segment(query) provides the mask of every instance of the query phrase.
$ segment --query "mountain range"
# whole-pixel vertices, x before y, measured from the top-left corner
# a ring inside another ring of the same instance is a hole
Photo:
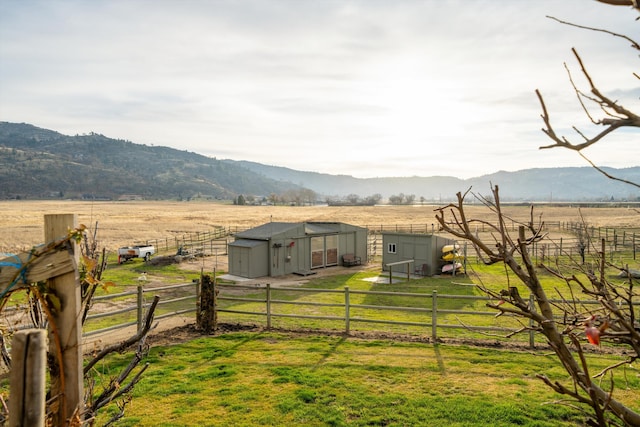
[[[506,201],[640,201],[640,191],[634,186],[609,179],[591,167],[541,168],[509,172],[503,171],[468,179],[445,176],[364,178],[304,171],[246,161],[212,158],[191,152],[164,147],[143,145],[94,133],[70,136],[24,123],[0,122],[0,199],[94,198],[101,199],[141,198],[148,199],[188,199],[197,198],[234,199],[240,195],[265,197],[312,190],[320,201],[355,195],[365,197],[376,194],[384,199],[400,194],[415,196],[416,201],[450,201],[457,192],[471,188],[475,193],[490,194],[490,185],[499,185],[502,199]],[[633,182],[640,182],[640,166],[620,169],[604,168],[608,173]]]

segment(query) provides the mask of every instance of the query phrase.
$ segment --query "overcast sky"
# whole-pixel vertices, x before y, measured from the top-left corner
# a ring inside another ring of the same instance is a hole
[[[639,112],[640,84],[631,74],[638,71],[639,58],[626,41],[611,36],[566,26],[544,17],[550,15],[573,23],[607,29],[640,40],[638,14],[628,8],[602,5],[593,0],[342,0],[152,0],[68,1],[0,0],[0,120],[28,123],[71,135],[93,132],[142,144],[172,147],[222,159],[248,160],[300,170],[365,177],[448,175],[467,178],[502,170],[587,165],[575,152],[537,149],[550,142],[542,132],[541,110],[534,91],[540,88],[558,132],[575,139],[571,124],[593,134],[571,88],[563,63],[567,63],[576,81],[587,90],[570,49],[575,46],[600,89],[633,111]],[[585,152],[601,165],[623,167],[640,165],[639,132],[625,131],[609,137],[596,148]]]

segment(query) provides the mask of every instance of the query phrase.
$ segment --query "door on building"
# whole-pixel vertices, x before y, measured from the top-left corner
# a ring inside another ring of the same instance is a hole
[[[338,235],[328,235],[326,236],[317,236],[311,238],[311,268],[317,268],[338,265]]]
[[[241,277],[251,277],[250,272],[250,249],[245,247],[233,247],[234,252],[233,263],[232,268],[233,274],[237,275]]]

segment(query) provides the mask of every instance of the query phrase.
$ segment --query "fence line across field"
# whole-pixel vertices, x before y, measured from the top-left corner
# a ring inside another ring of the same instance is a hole
[[[548,238],[552,242],[541,245],[534,245],[532,249],[532,255],[541,258],[548,256],[569,255],[575,255],[579,253],[581,244],[585,244],[589,239],[598,240],[604,239],[611,252],[630,250],[633,254],[633,260],[637,259],[637,253],[640,249],[640,228],[617,228],[588,226],[578,222],[564,221],[544,222],[543,231],[548,232],[555,231],[559,233],[567,233],[567,236]],[[180,253],[200,256],[227,255],[227,245],[234,235],[247,230],[246,227],[231,226],[227,227],[220,226],[210,230],[183,233],[178,236],[141,241],[135,244],[153,245],[159,253],[168,254]],[[396,232],[414,234],[433,234],[439,232],[439,225],[434,223],[417,224],[362,225],[368,229],[369,239],[369,253],[370,259],[382,253],[382,241],[381,234],[385,232]],[[482,241],[491,242],[491,229],[488,224],[482,223],[475,229]],[[521,223],[512,221],[505,226],[514,232]],[[583,247],[587,254],[598,251],[587,244]]]
[[[438,302],[447,300],[490,301],[488,296],[438,294],[436,290],[426,293],[351,290],[347,285],[342,289],[305,288],[272,286],[271,284],[259,285],[216,284],[217,300],[233,303],[229,306],[221,307],[219,303],[215,308],[217,314],[224,313],[252,317],[262,317],[264,326],[268,329],[273,328],[273,318],[308,319],[343,323],[343,331],[347,334],[351,333],[354,323],[382,325],[378,332],[389,332],[384,325],[420,327],[430,332],[432,340],[451,337],[438,335],[438,329],[453,329],[482,332],[496,332],[509,334],[523,329],[498,326],[476,326],[471,321],[467,323],[445,323],[437,321],[439,315],[451,314],[463,316],[496,316],[496,310],[458,309],[440,308]],[[88,319],[95,319],[130,312],[137,312],[136,320],[115,325],[105,328],[84,332],[85,337],[103,333],[134,325],[141,327],[144,309],[151,304],[143,302],[145,294],[157,294],[162,291],[189,290],[190,295],[160,301],[159,306],[192,300],[192,307],[187,307],[161,314],[154,318],[159,319],[196,312],[199,299],[200,287],[199,280],[191,283],[144,289],[141,285],[134,291],[96,297],[100,301],[136,295],[136,303],[126,308],[111,312],[92,315]],[[359,304],[351,302],[354,295],[367,296],[382,296],[411,298],[425,303],[415,306]],[[387,318],[377,318],[353,315],[352,310],[358,310],[364,313],[375,311],[388,311],[422,313],[428,316],[428,321],[400,321]],[[336,302],[304,301],[274,298],[274,292],[285,292],[289,294],[331,294],[341,296]],[[332,315],[307,314],[302,307],[326,307],[340,309],[340,313]],[[585,305],[599,305],[597,300],[552,300],[553,303],[563,304],[570,303]],[[263,292],[263,296],[232,295],[239,290]],[[277,311],[277,307],[286,305],[301,308],[292,312]],[[536,331],[528,330],[529,346],[534,347]],[[235,303],[244,303],[257,304],[258,308],[242,307]],[[530,295],[529,303],[533,308],[534,302]],[[240,322],[237,315],[231,321]],[[467,284],[460,284],[466,286],[474,286]]]

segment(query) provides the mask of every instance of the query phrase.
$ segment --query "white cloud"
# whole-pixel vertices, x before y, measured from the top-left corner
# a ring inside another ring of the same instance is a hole
[[[576,154],[537,150],[545,141],[535,89],[541,89],[558,130],[584,121],[562,64],[566,61],[575,77],[582,77],[569,49],[575,45],[601,88],[617,95],[622,104],[638,111],[638,87],[631,74],[637,67],[628,43],[607,35],[570,27],[550,20],[545,15],[633,35],[637,25],[633,11],[581,0],[517,2],[494,0],[436,1],[395,0],[317,1],[308,0],[184,1],[0,1],[0,120],[25,122],[71,134],[92,131],[141,143],[170,146],[216,157],[249,160],[299,169],[359,176],[453,175],[469,177],[504,169],[586,164]],[[599,163],[616,166],[637,165],[639,156],[615,154],[617,150],[592,150]],[[629,141],[638,135],[628,131],[611,143],[623,150],[638,151]]]

